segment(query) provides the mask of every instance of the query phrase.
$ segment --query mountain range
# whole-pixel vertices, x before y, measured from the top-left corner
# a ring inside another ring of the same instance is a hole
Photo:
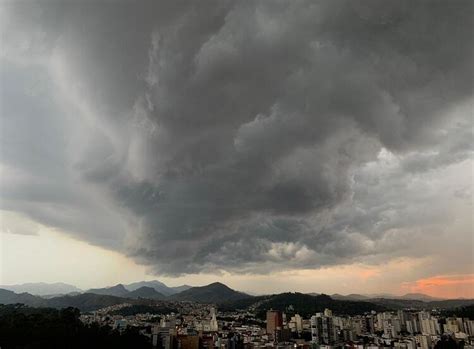
[[[150,287],[154,289],[165,296],[169,296],[174,294],[179,293],[192,287],[193,286],[185,285],[174,287],[170,287],[161,282],[157,280],[150,281],[142,281],[124,285],[126,289],[130,291],[134,291],[142,287]]]
[[[43,297],[50,298],[63,295],[76,295],[80,293],[91,293],[116,296],[121,297],[126,297],[128,292],[132,292],[144,287],[151,288],[158,292],[152,294],[150,290],[144,289],[135,294],[138,296],[148,294],[156,298],[164,298],[179,294],[194,287],[188,285],[174,286],[168,286],[158,280],[153,280],[149,281],[141,281],[128,284],[119,284],[114,286],[102,288],[95,288],[84,291],[73,285],[59,282],[57,283],[29,283],[14,285],[0,285],[1,289],[9,290],[18,293],[26,293]],[[420,293],[409,293],[400,296],[391,294],[379,293],[381,294],[354,294],[342,295],[337,293],[330,296],[334,299],[341,300],[365,300],[380,299],[403,300],[414,300],[428,302],[432,301],[443,300],[443,298],[439,298]],[[178,296],[175,298],[187,297],[186,292],[184,295]],[[319,293],[307,293],[314,296],[319,295]],[[128,296],[133,298],[135,293]]]
[[[57,296],[70,295],[76,295],[80,293],[91,293],[116,296],[126,296],[128,292],[132,292],[144,287],[151,288],[158,292],[155,296],[159,294],[163,297],[170,296],[179,293],[192,287],[193,286],[185,285],[170,287],[157,280],[153,280],[151,281],[143,281],[126,284],[119,284],[114,286],[102,288],[95,288],[84,291],[73,285],[59,282],[57,283],[46,283],[42,282],[36,283],[28,283],[12,285],[0,285],[0,289],[8,290],[17,293],[28,293],[32,295],[50,298]],[[143,290],[138,293],[146,292]]]
[[[124,297],[131,291],[129,291],[121,284],[117,284],[117,285],[110,287],[102,288],[90,289],[85,292],[86,293],[90,293],[102,295],[107,295],[119,297]]]
[[[179,293],[189,290],[194,287],[185,285],[176,287],[169,287],[162,283],[156,280],[152,281],[143,281],[127,285],[119,284],[111,287],[92,289],[87,290],[86,293],[91,293],[95,294],[106,295],[129,298],[138,298],[161,299],[166,299],[167,297],[171,297]]]
[[[159,293],[154,287],[142,286],[131,291],[127,290],[126,286],[121,284],[111,287],[99,289],[92,289],[85,293],[52,297],[42,297],[26,293],[16,293],[10,290],[0,289],[0,304],[22,303],[34,307],[52,307],[56,308],[75,307],[83,311],[90,311],[117,304],[126,303],[134,305],[149,305],[154,306],[166,304],[171,305],[184,301],[217,304],[222,310],[245,309],[252,307],[262,313],[270,308],[286,310],[289,306],[301,314],[309,314],[327,307],[337,312],[346,312],[350,314],[374,310],[413,308],[418,309],[452,309],[474,304],[474,300],[457,299],[453,300],[442,300],[428,301],[398,298],[398,299],[379,298],[361,299],[340,299],[322,294],[316,295],[297,293],[288,293],[260,296],[253,296],[234,290],[219,282],[215,282],[206,286],[192,287],[169,296]]]
[[[122,283],[112,287],[97,289],[91,289],[84,293],[75,295],[66,295],[50,298],[37,296],[26,293],[22,293],[18,294],[12,291],[0,289],[0,304],[8,304],[21,303],[35,307],[50,307],[57,308],[70,307],[75,307],[83,311],[89,311],[117,304],[126,303],[137,305],[156,305],[156,302],[166,302],[189,301],[205,303],[219,303],[252,297],[243,293],[231,289],[225,285],[220,283],[214,283],[206,286],[186,288],[179,295],[175,294],[167,297],[152,287],[144,286],[138,288],[132,291],[128,291]]]
[[[73,285],[68,284],[59,282],[57,283],[47,283],[42,282],[38,283],[27,283],[15,285],[0,285],[0,288],[3,289],[12,291],[16,293],[29,293],[33,295],[43,296],[52,295],[59,295],[68,294],[74,292],[82,292],[82,290]]]
[[[95,289],[90,289],[85,292],[88,293],[103,295],[107,295],[126,298],[143,298],[163,300],[182,301],[189,301],[207,303],[218,303],[222,300],[232,301],[250,297],[249,295],[236,291],[221,283],[217,282],[204,286],[195,287],[185,286],[174,288],[170,288],[156,281],[150,282],[141,282],[126,286],[121,284],[110,287]],[[167,294],[156,291],[158,288],[164,290]],[[176,289],[182,289],[181,293]],[[151,285],[149,286],[141,286],[143,285]]]
[[[334,299],[343,300],[360,300],[383,299],[387,299],[410,300],[415,300],[427,302],[443,300],[443,298],[439,298],[420,293],[407,293],[407,294],[399,296],[391,294],[367,294],[369,295],[353,294],[346,295],[334,294],[330,296]]]

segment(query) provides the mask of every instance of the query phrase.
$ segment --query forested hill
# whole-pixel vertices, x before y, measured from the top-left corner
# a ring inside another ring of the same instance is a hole
[[[220,306],[220,310],[248,309],[250,308],[260,313],[270,309],[281,310],[290,314],[297,313],[303,316],[311,315],[317,312],[322,312],[326,308],[330,309],[336,314],[345,314],[347,315],[360,314],[374,310],[378,312],[387,310],[414,309],[420,310],[425,309],[429,310],[434,309],[446,310],[459,308],[469,306],[474,304],[474,300],[470,299],[465,299],[434,301],[427,302],[416,300],[388,299],[383,298],[363,300],[339,300],[323,294],[319,295],[315,295],[298,293],[282,293],[280,294],[250,297],[234,301],[223,302]]]
[[[67,308],[60,310],[49,308],[33,308],[12,304],[10,305],[0,305],[0,348],[15,348],[19,349],[38,348],[63,349],[63,348],[78,349],[86,348],[90,349],[109,348],[133,348],[140,349],[151,348],[151,344],[148,338],[140,334],[138,329],[131,327],[122,332],[116,331],[107,326],[91,325],[84,325],[79,318],[80,313],[78,309],[72,308]]]
[[[379,311],[387,310],[385,306],[363,301],[348,301],[336,300],[326,295],[312,295],[300,293],[282,293],[274,295],[261,296],[243,299],[231,302],[226,302],[220,305],[220,309],[225,310],[253,308],[256,312],[261,314],[270,309],[285,311],[287,314],[297,313],[305,317],[313,315],[317,312],[322,312],[327,308],[332,310],[335,314],[360,314],[374,310]]]

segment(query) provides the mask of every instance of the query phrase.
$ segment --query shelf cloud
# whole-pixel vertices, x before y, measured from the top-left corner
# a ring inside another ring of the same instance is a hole
[[[172,276],[197,273],[264,273],[287,269],[309,269],[357,262],[376,263],[393,258],[439,255],[439,263],[427,274],[472,273],[472,246],[464,242],[472,240],[472,160],[473,2],[401,1],[390,3],[375,1],[278,1],[228,2],[155,1],[79,2],[46,1],[37,3],[5,2],[0,12],[2,40],[1,71],[1,209],[16,212],[82,240],[126,254],[159,274]],[[458,250],[457,264],[443,248],[448,241]]]

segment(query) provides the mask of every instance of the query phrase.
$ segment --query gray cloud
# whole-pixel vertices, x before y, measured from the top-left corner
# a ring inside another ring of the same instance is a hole
[[[79,136],[81,144],[86,138],[82,136],[90,130],[81,125],[79,120],[75,120],[76,115],[63,114],[56,106],[49,92],[54,86],[41,69],[35,68],[19,68],[13,64],[3,62],[1,72],[2,89],[0,93],[2,105],[1,140],[1,193],[0,206],[2,210],[22,212],[40,223],[63,229],[81,238],[114,248],[120,249],[125,235],[125,229],[119,223],[121,219],[116,212],[109,209],[106,198],[98,198],[98,194],[80,182],[74,173],[72,163],[78,157],[70,152],[73,139]]]
[[[452,218],[442,202],[425,215],[424,204],[445,197],[422,183],[425,178],[437,179],[446,168],[472,158],[472,126],[469,113],[453,110],[472,98],[472,4],[468,2],[400,2],[388,4],[375,1],[267,2],[207,2],[197,5],[190,2],[146,2],[139,6],[131,2],[67,3],[46,2],[33,9],[11,3],[4,9],[11,19],[4,31],[15,33],[17,40],[8,40],[2,63],[10,73],[2,75],[2,86],[13,86],[3,92],[5,129],[1,163],[29,174],[25,182],[2,185],[2,208],[22,212],[44,224],[58,227],[92,243],[123,251],[162,274],[194,273],[203,271],[264,272],[277,268],[313,267],[419,253],[405,243],[407,234],[421,241],[430,233],[436,241]],[[51,86],[41,84],[42,98],[12,92],[17,81],[27,84],[31,76],[24,67],[14,70],[13,58],[26,53],[46,65]],[[428,195],[412,195],[424,189]],[[34,32],[41,40],[31,40]]]

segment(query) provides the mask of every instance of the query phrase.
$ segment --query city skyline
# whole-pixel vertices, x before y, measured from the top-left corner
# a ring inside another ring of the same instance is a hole
[[[473,2],[460,0],[453,2],[303,1],[299,2],[167,1],[68,2],[48,0],[41,2],[0,0],[0,285],[34,282],[67,282],[83,289],[157,279],[171,285],[204,285],[218,281],[240,291],[258,294],[292,291],[333,294],[420,293],[443,298],[474,298],[473,159]]]

